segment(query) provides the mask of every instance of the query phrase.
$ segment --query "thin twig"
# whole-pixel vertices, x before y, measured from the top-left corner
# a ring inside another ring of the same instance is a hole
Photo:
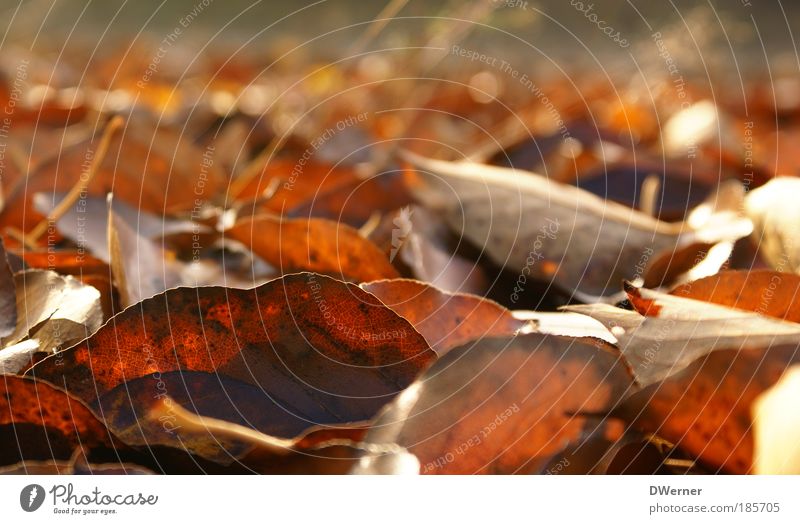
[[[47,218],[43,220],[27,234],[26,244],[35,244],[38,240],[47,230],[50,224],[56,222],[67,213],[98,173],[108,151],[112,140],[117,132],[124,124],[124,120],[121,116],[117,115],[107,124],[100,141],[97,152],[92,161],[87,176],[81,177],[68,193],[50,213]]]

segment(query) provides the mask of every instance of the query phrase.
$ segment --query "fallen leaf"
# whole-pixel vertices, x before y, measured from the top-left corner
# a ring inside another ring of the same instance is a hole
[[[168,289],[182,284],[180,273],[181,269],[180,264],[169,257],[166,251],[141,235],[120,216],[116,214],[113,208],[112,195],[108,195],[108,213],[107,230],[109,261],[115,286],[119,293],[122,306],[127,307]]]
[[[61,276],[51,271],[35,270],[28,270],[14,275],[16,290],[17,323],[14,332],[2,340],[5,346],[16,344],[28,338],[37,340],[41,351],[49,353],[57,352],[82,339],[97,330],[102,322],[103,314],[100,302],[100,292],[93,287],[82,284],[76,279],[70,276]]]
[[[324,219],[282,219],[269,215],[260,215],[242,219],[223,234],[250,247],[252,251],[284,274],[296,271],[313,271],[345,280],[360,282],[399,277],[397,271],[382,252],[368,240],[360,236],[358,232],[346,225]]]
[[[88,251],[106,264],[111,263],[108,244],[108,226],[109,212],[108,195],[100,197],[87,197],[80,200],[55,222],[59,233],[73,242],[84,253]],[[153,240],[171,235],[184,234],[207,235],[209,227],[191,221],[162,216],[144,211],[126,203],[117,198],[113,203],[114,214],[144,239]],[[52,212],[57,204],[63,200],[65,193],[37,193],[33,200],[36,211],[47,216]]]
[[[103,315],[103,322],[109,318],[117,311],[121,309],[116,291],[112,285],[110,279],[111,272],[109,267],[105,262],[85,253],[81,249],[73,251],[69,250],[59,251],[39,251],[17,250],[10,253],[13,261],[12,267],[18,272],[33,269],[51,270],[61,275],[67,275],[75,277],[82,284],[93,287],[100,292]]]
[[[603,324],[594,319],[582,314],[569,312],[543,312],[523,310],[515,310],[511,313],[516,319],[535,323],[537,333],[541,333],[576,338],[590,338],[606,342],[613,345],[618,341]]]
[[[382,249],[397,266],[407,268],[407,273],[420,281],[427,282],[449,292],[485,295],[491,288],[491,283],[486,271],[473,260],[458,251],[462,245],[439,216],[420,206],[406,206],[397,212],[383,217],[378,225],[367,236]]]
[[[47,251],[39,250],[35,251],[18,249],[11,252],[13,256],[18,257],[21,262],[21,269],[34,269],[51,270],[62,275],[70,275],[80,279],[84,276],[109,276],[109,267],[104,261],[96,258],[80,250]]]
[[[285,213],[306,203],[318,199],[320,194],[324,194],[359,180],[356,170],[350,167],[341,167],[323,163],[303,161],[299,159],[273,159],[264,168],[259,177],[253,179],[245,186],[237,197],[241,199],[248,197],[258,197],[273,184],[277,185],[277,190],[264,204],[265,210],[278,214]]]
[[[222,189],[226,181],[225,175],[215,163],[213,150],[201,150],[186,140],[179,131],[157,126],[146,119],[130,119],[123,132],[116,134],[97,174],[88,186],[88,195],[104,197],[108,193],[115,193],[122,200],[145,211],[160,214],[171,211],[194,209],[197,199],[207,200]],[[6,198],[7,205],[0,213],[0,224],[27,231],[45,218],[35,211],[32,200],[35,194],[65,192],[73,188],[85,174],[94,157],[100,138],[99,132],[96,137],[67,147],[39,165],[20,183],[9,189]]]
[[[745,311],[629,286],[627,290],[630,302],[638,311],[631,311],[602,304],[568,306],[564,310],[585,314],[603,323],[618,340],[618,346],[640,385],[647,385],[657,382],[683,369],[692,362],[716,350],[738,348],[743,349],[764,347],[772,344],[800,342],[800,325]]]
[[[594,431],[586,436],[569,443],[564,450],[555,455],[544,465],[539,473],[547,475],[575,475],[628,474],[649,475],[670,473],[669,469],[664,463],[670,459],[670,451],[661,449],[640,433],[632,430],[625,432],[619,427],[624,425],[622,421],[614,421],[608,420],[605,433]]]
[[[149,416],[160,418],[169,416],[175,419],[181,439],[190,443],[200,441],[213,442],[218,446],[222,443],[236,442],[239,447],[247,450],[228,458],[246,471],[265,474],[301,473],[306,474],[342,474],[347,472],[355,462],[358,451],[354,442],[341,438],[332,439],[330,434],[324,429],[319,436],[313,430],[294,439],[280,439],[234,423],[194,414],[175,404],[153,411]],[[159,404],[166,405],[167,398]]]
[[[743,475],[752,471],[754,447],[752,431],[753,423],[751,411],[756,400],[783,376],[788,367],[800,360],[797,344],[780,346],[774,345],[766,349],[733,350],[719,350],[693,362],[682,370],[631,395],[613,413],[642,431],[654,433],[683,449],[714,470]]]
[[[80,401],[49,385],[26,378],[5,375],[0,382],[0,432],[3,436],[3,442],[16,444],[0,446],[0,465],[9,465],[28,460],[44,460],[69,459],[76,449],[83,449],[85,454],[96,448],[113,448],[117,445],[101,422]]]
[[[369,420],[379,408],[413,381],[417,374],[436,357],[413,327],[373,296],[357,287],[313,272],[286,276],[250,290],[215,287],[172,289],[123,311],[88,339],[52,358],[45,359],[28,372],[51,383],[65,384],[67,391],[90,404],[122,383],[157,372],[184,371],[215,372],[267,390],[284,408],[316,425]]]
[[[671,295],[697,300],[748,311],[792,322],[800,322],[800,275],[764,270],[747,271],[739,270],[737,271],[724,271],[712,276],[681,285],[670,291]]]
[[[410,322],[426,339],[433,350],[440,356],[453,348],[484,337],[512,336],[521,330],[532,329],[531,322],[519,320],[513,316],[511,312],[494,302],[474,295],[449,293],[419,281],[403,279],[379,281],[361,284],[361,288],[376,296],[391,309]]]
[[[325,192],[317,191],[313,198],[294,208],[286,210],[286,215],[295,218],[303,218],[314,217],[325,218],[356,227],[362,226],[373,213],[388,213],[412,204],[412,199],[405,186],[401,174],[397,172],[389,172],[372,176],[366,179],[359,178]]]
[[[588,301],[615,295],[618,283],[636,276],[638,266],[655,255],[692,243],[729,241],[748,235],[752,227],[749,221],[738,216],[738,211],[730,211],[730,201],[717,214],[709,204],[711,212],[693,217],[686,223],[675,224],[662,222],[640,212],[603,199],[574,187],[554,182],[533,173],[466,162],[455,163],[427,159],[406,153],[403,157],[412,163],[423,178],[421,186],[415,185],[415,196],[431,208],[443,210],[451,228],[486,253],[500,267],[508,266],[531,277],[555,283],[574,294],[579,300]],[[743,190],[739,187],[739,199]]]
[[[715,245],[701,242],[693,243],[672,252],[666,252],[655,258],[655,260],[647,265],[647,269],[642,281],[644,287],[657,288],[681,283],[696,266],[706,258]]]
[[[406,449],[418,459],[422,474],[518,473],[538,470],[570,441],[594,430],[602,431],[603,421],[583,417],[578,413],[610,410],[633,385],[628,373],[615,357],[579,340],[530,333],[512,338],[488,338],[451,350],[412,384],[376,417],[365,439],[366,445],[393,445]]]
[[[238,439],[219,439],[212,433],[199,431],[183,432],[175,410],[180,408],[198,415],[250,428],[268,436],[285,447],[308,446],[314,435],[327,428],[327,440],[340,439],[359,439],[365,430],[361,427],[344,425],[325,428],[310,424],[303,413],[292,411],[276,397],[281,391],[267,390],[217,374],[188,371],[174,371],[147,375],[124,383],[104,394],[90,406],[117,437],[130,446],[173,446],[220,463],[230,463],[252,450],[251,442]],[[302,435],[310,431],[312,436]],[[295,442],[285,442],[297,438]]]

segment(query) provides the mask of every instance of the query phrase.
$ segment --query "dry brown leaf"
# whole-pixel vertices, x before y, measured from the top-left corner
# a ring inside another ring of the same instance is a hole
[[[5,375],[0,382],[0,432],[5,443],[12,442],[16,445],[0,445],[0,465],[8,465],[27,460],[44,460],[69,459],[75,450],[82,448],[84,453],[88,453],[94,448],[114,448],[121,445],[109,435],[108,430],[80,401],[49,385],[26,378]]]
[[[106,393],[91,406],[113,433],[128,445],[140,447],[167,446],[177,448],[222,464],[229,465],[253,451],[253,440],[232,434],[225,435],[187,420],[188,415],[197,416],[248,428],[262,434],[273,446],[272,453],[277,456],[300,454],[306,449],[316,447],[331,441],[359,441],[366,430],[363,426],[342,424],[327,427],[313,426],[299,413],[294,413],[272,396],[280,393],[275,389],[267,390],[229,378],[223,375],[189,371],[152,374],[126,382]],[[262,472],[268,465],[265,457],[261,467]]]
[[[30,338],[36,341],[40,351],[51,353],[57,352],[91,334],[99,328],[103,319],[103,313],[100,301],[100,292],[93,287],[81,283],[71,276],[61,276],[52,271],[28,270],[15,274],[17,314],[18,321],[13,333],[3,339],[4,346],[13,345]]]
[[[346,225],[324,219],[282,219],[271,215],[260,215],[239,220],[225,235],[250,247],[252,251],[276,268],[282,274],[298,271],[313,271],[345,280],[360,282],[399,277],[398,273],[383,253],[368,240],[360,236],[358,232]]]
[[[248,471],[267,474],[285,473],[322,474],[344,474],[355,464],[359,450],[355,442],[342,437],[347,433],[335,434],[324,430],[318,431],[312,430],[293,439],[281,439],[241,425],[192,413],[166,398],[158,401],[149,416],[158,419],[170,416],[176,423],[176,432],[180,438],[190,444],[198,442],[218,447],[228,442],[243,450],[237,454],[228,456],[228,462],[233,462]],[[353,435],[361,436],[362,430],[354,430]]]
[[[100,197],[87,197],[80,200],[55,222],[59,233],[70,240],[80,248],[91,253],[106,264],[110,263],[108,243],[108,228],[109,210],[108,195]],[[140,236],[146,239],[153,240],[170,235],[189,234],[207,235],[210,230],[207,226],[190,221],[166,217],[144,211],[124,202],[117,198],[113,203],[114,214],[122,221],[131,227]],[[36,210],[43,215],[49,215],[58,203],[62,201],[65,193],[40,193],[33,196],[34,205]]]
[[[694,456],[713,469],[739,474],[752,472],[754,450],[751,411],[756,400],[783,376],[787,369],[800,360],[797,344],[784,346],[773,346],[767,349],[735,350],[719,350],[693,362],[687,367],[663,380],[652,384],[629,397],[614,413],[641,430],[659,435]]]
[[[168,289],[183,284],[180,273],[181,265],[169,256],[165,250],[142,236],[118,214],[114,212],[112,195],[108,194],[108,202],[107,241],[110,264],[115,286],[119,293],[121,305],[127,307]]]
[[[638,382],[643,385],[655,383],[683,369],[695,360],[716,350],[738,348],[743,349],[765,347],[771,344],[800,342],[800,325],[745,311],[629,286],[627,290],[631,302],[638,311],[631,311],[602,304],[568,306],[566,310],[588,315],[604,324],[618,341],[617,345],[631,367]]]
[[[376,296],[391,309],[410,322],[426,339],[440,357],[453,348],[484,337],[512,336],[521,330],[532,330],[531,322],[516,319],[510,311],[494,302],[475,295],[449,293],[419,281],[403,279],[397,279],[363,283],[360,287]]]
[[[634,386],[628,373],[615,357],[579,340],[536,334],[507,338],[487,338],[452,350],[439,360],[379,414],[365,438],[367,445],[391,445],[406,449],[418,459],[422,474],[519,473],[537,471],[569,442],[595,430],[602,432],[603,421],[578,415],[581,411],[596,412],[610,409]]]
[[[213,163],[213,150],[199,150],[177,130],[159,127],[145,119],[134,119],[127,123],[124,132],[117,133],[97,174],[88,187],[88,195],[104,197],[107,193],[115,193],[122,200],[142,210],[158,214],[173,211],[194,209],[197,199],[209,200],[225,187],[226,177],[219,167]],[[35,194],[66,192],[73,188],[86,171],[86,165],[93,160],[99,142],[99,138],[87,140],[65,148],[56,155],[43,162],[21,183],[16,184],[6,196],[7,204],[0,214],[0,224],[28,231],[44,218],[33,210],[32,201]]]
[[[369,237],[384,251],[395,264],[406,267],[409,274],[420,281],[427,282],[448,292],[484,295],[491,290],[491,280],[485,270],[473,260],[458,252],[460,245],[459,241],[439,216],[420,206],[406,206],[397,212],[382,217],[380,223],[369,233]]]
[[[283,407],[311,426],[368,420],[387,402],[406,387],[436,356],[422,336],[407,322],[372,295],[353,285],[321,275],[307,273],[290,275],[247,291],[219,287],[177,288],[151,298],[123,311],[89,338],[66,351],[40,362],[27,373],[63,387],[88,403],[131,380],[158,372],[189,371],[216,373],[262,388]]]
[[[800,322],[800,275],[765,270],[749,271],[724,271],[715,275],[678,286],[671,291],[671,295],[702,301],[748,311],[792,322]]]
[[[432,160],[407,153],[404,158],[414,164],[424,181],[414,195],[431,208],[443,210],[452,229],[486,252],[491,259],[502,268],[508,266],[531,277],[556,283],[584,301],[616,295],[619,281],[637,276],[637,266],[645,266],[654,255],[675,250],[691,243],[731,241],[746,235],[752,230],[749,221],[740,217],[737,202],[725,201],[722,209],[716,210],[712,201],[686,223],[676,224],[662,222],[640,212],[601,198],[575,187],[557,183],[538,175],[523,171],[464,162],[458,163]],[[740,201],[743,191],[740,185],[736,191]]]

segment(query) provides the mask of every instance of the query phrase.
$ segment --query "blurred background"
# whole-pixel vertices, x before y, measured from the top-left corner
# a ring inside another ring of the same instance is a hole
[[[774,0],[672,0],[665,2],[634,0],[600,0],[580,2],[573,0],[497,0],[475,1],[409,0],[398,4],[397,18],[386,28],[382,41],[396,43],[418,43],[423,37],[448,30],[449,18],[459,18],[472,9],[479,27],[473,28],[470,38],[511,53],[519,52],[534,63],[552,56],[564,61],[561,65],[592,64],[611,55],[632,66],[636,62],[644,66],[652,57],[651,33],[658,31],[671,36],[680,47],[682,67],[694,67],[703,62],[732,64],[735,56],[741,65],[765,71],[769,67],[789,67],[785,62],[798,63],[792,33],[800,23],[800,6],[797,2]],[[163,38],[189,16],[193,19],[180,38],[184,46],[193,49],[243,46],[240,52],[273,55],[279,49],[301,46],[295,53],[333,56],[362,35],[365,25],[393,1],[295,0],[288,2],[237,0],[152,0],[130,1],[32,0],[17,2],[2,0],[2,46],[44,47],[59,50],[87,46],[101,52],[108,46]],[[633,45],[622,52],[588,17],[595,14]],[[495,8],[487,13],[477,13],[488,6]]]

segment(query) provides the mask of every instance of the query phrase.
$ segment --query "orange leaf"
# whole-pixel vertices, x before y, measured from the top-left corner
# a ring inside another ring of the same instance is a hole
[[[453,348],[482,337],[511,336],[531,324],[514,318],[510,311],[493,301],[474,295],[446,292],[419,281],[404,279],[378,281],[361,284],[361,288],[377,296],[385,304],[412,324],[426,339],[430,345],[440,356]]]
[[[794,344],[759,350],[719,350],[699,359],[681,371],[659,382],[649,385],[626,400],[614,413],[639,429],[654,433],[674,443],[712,468],[736,474],[750,473],[753,462],[753,445],[751,407],[760,394],[777,382],[791,364],[800,361],[800,356]]]
[[[506,338],[488,338],[451,350],[385,409],[375,421],[365,440],[367,444],[392,444],[407,448],[419,461],[421,474],[518,473],[537,472],[569,442],[595,430],[602,432],[603,422],[576,414],[582,411],[595,412],[610,409],[632,386],[632,379],[617,358],[580,340],[537,334]]]
[[[669,294],[749,311],[793,322],[800,322],[800,276],[792,273],[764,270],[756,271],[727,271],[676,287]]]
[[[115,442],[103,425],[84,404],[69,395],[46,384],[25,378],[7,375],[0,382],[0,432],[6,445],[0,447],[0,465],[9,465],[25,460],[43,460],[68,459],[76,449],[83,448],[87,453],[94,448],[115,448]]]
[[[250,290],[213,287],[172,289],[128,308],[83,342],[34,366],[28,373],[63,386],[74,395],[90,403],[125,382],[153,373],[190,370],[221,374],[263,388],[284,408],[302,415],[311,425],[369,420],[379,408],[414,380],[418,373],[436,357],[413,327],[374,297],[356,286],[313,273],[292,274]]]
[[[324,219],[283,219],[268,215],[243,218],[225,234],[250,247],[253,252],[285,274],[294,271],[314,271],[346,280],[361,282],[400,276],[381,250],[349,226]]]

